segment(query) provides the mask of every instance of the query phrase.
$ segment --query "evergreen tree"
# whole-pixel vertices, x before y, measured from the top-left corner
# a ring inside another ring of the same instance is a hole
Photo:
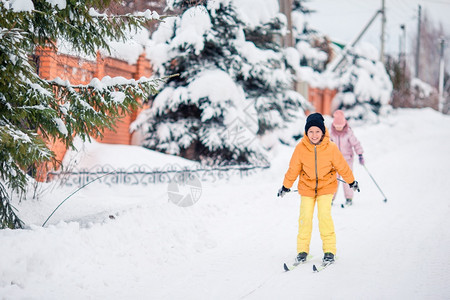
[[[250,162],[258,158],[262,152],[257,136],[278,128],[282,128],[296,110],[303,112],[302,105],[304,99],[297,93],[290,91],[291,77],[285,69],[282,53],[278,51],[271,38],[267,43],[263,37],[271,25],[262,25],[260,31],[254,30],[252,36],[254,42],[245,41],[244,25],[231,1],[202,1],[196,6],[191,5],[192,1],[169,1],[171,7],[183,11],[181,16],[167,19],[152,36],[149,55],[155,68],[156,76],[179,75],[171,78],[162,86],[160,94],[156,96],[150,109],[142,114],[135,124],[136,128],[141,126],[146,133],[144,145],[152,149],[212,163],[240,162]],[[267,44],[267,49],[257,48]]]
[[[336,71],[334,75],[337,80],[338,92],[333,101],[334,109],[341,109],[346,111],[346,116],[355,120],[374,121],[378,121],[378,115],[382,115],[388,113],[391,107],[389,104],[393,87],[391,80],[384,66],[378,58],[379,56],[378,52],[372,45],[365,43],[355,48],[347,54],[347,63],[342,65]]]
[[[247,99],[255,103],[258,120],[258,134],[263,135],[274,130],[285,128],[291,121],[303,121],[304,117],[304,110],[312,108],[308,102],[298,93],[292,90],[294,79],[287,63],[286,53],[279,44],[280,37],[286,33],[286,17],[282,14],[278,13],[274,17],[262,24],[245,24],[244,31],[247,43],[238,43],[238,49],[245,62],[249,65],[249,69],[242,68],[236,79],[239,84],[243,86]],[[281,138],[287,142],[292,136]],[[253,49],[248,56],[248,48]]]
[[[54,47],[57,40],[62,39],[71,45],[74,50],[93,56],[99,48],[109,50],[108,40],[124,40],[129,29],[141,27],[151,19],[160,17],[147,12],[136,16],[110,16],[98,13],[93,7],[100,9],[105,7],[112,1],[92,0],[84,0],[61,2],[36,0],[30,1],[11,1],[5,0],[0,2],[0,57],[1,65],[0,86],[0,228],[21,228],[23,224],[15,213],[10,203],[11,197],[4,186],[10,189],[12,193],[25,192],[28,177],[26,170],[30,167],[54,160],[54,154],[45,143],[58,139],[63,141],[67,147],[73,146],[73,140],[75,133],[84,140],[92,136],[101,136],[103,128],[111,128],[119,116],[138,105],[137,98],[145,97],[152,92],[155,84],[149,80],[134,80],[94,79],[90,84],[73,86],[59,79],[43,80],[37,74],[36,67],[30,58],[38,47]]]
[[[306,4],[304,3],[310,2],[307,0],[293,0],[292,3],[292,11],[298,12],[303,14],[305,15],[310,14],[315,12],[315,10],[313,10],[304,5]]]
[[[314,71],[323,72],[327,64],[332,59],[332,50],[330,46],[330,42],[327,37],[308,25],[304,17],[315,12],[304,5],[308,1],[302,0],[294,0],[292,4],[293,34],[295,42],[295,47],[298,51],[300,55],[300,66],[305,67],[311,67]]]

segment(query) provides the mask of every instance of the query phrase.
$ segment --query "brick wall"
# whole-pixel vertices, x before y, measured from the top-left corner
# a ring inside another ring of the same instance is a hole
[[[111,77],[121,76],[130,79],[135,79],[137,80],[144,76],[148,78],[151,74],[151,66],[149,61],[145,57],[144,52],[138,59],[137,64],[130,66],[127,62],[112,58],[105,58],[103,62],[103,73],[96,77],[101,78],[107,75]],[[142,109],[141,107],[138,111],[134,111],[129,115],[125,115],[119,120],[115,127],[115,131],[106,129],[104,133],[104,137],[97,140],[103,143],[131,145],[134,137],[129,131],[130,124],[135,120]]]
[[[333,99],[337,92],[336,90],[326,89],[322,89],[309,87],[308,90],[308,99],[314,106],[316,110],[316,112],[318,112],[324,115],[330,115],[332,114],[331,109],[331,103]]]
[[[71,84],[88,84],[93,78],[97,78],[101,79],[105,76],[115,77],[120,76],[129,79],[138,79],[151,76],[151,66],[144,53],[139,58],[136,64],[132,65],[120,60],[108,57],[104,57],[98,52],[95,60],[89,60],[65,54],[58,53],[50,47],[45,48],[38,48],[35,53],[38,63],[38,72],[40,77],[46,79],[51,80],[57,77],[71,82]],[[100,143],[123,144],[132,144],[133,138],[129,131],[129,126],[136,118],[140,111],[135,111],[128,115],[122,116],[115,126],[114,130],[105,130],[103,134],[103,139],[98,139]],[[48,144],[51,150],[54,151],[58,160],[62,160],[67,150],[61,141],[50,142],[49,140]],[[48,164],[45,166],[41,166],[38,172],[38,180],[44,180],[44,171],[51,168]]]
[[[328,88],[323,89],[311,87],[307,82],[303,81],[295,82],[295,88],[297,92],[298,92],[312,103],[315,108],[315,111],[320,113],[324,115],[332,115],[331,108],[331,103],[333,99],[337,92],[337,90],[333,89],[326,89]]]

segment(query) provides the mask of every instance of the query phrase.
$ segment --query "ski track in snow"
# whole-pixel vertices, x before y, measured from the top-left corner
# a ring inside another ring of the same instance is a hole
[[[161,185],[144,188],[117,187],[109,188],[95,183],[75,195],[57,211],[46,228],[39,227],[66,192],[54,191],[40,201],[24,201],[15,205],[31,227],[25,230],[0,230],[0,299],[289,299],[448,299],[450,295],[450,258],[447,254],[450,244],[450,199],[447,188],[450,176],[450,118],[427,109],[419,110],[399,110],[389,123],[353,128],[365,150],[366,165],[387,197],[387,203],[364,169],[355,160],[354,171],[362,192],[355,195],[353,206],[343,209],[339,206],[344,200],[341,186],[332,211],[337,235],[338,261],[321,273],[313,273],[311,265],[320,263],[323,255],[316,216],[310,250],[313,259],[289,272],[283,272],[283,263],[295,258],[299,196],[293,193],[276,199],[276,192],[282,182],[293,148],[280,145],[272,151],[271,168],[248,177],[203,184],[202,197],[194,206],[185,208],[175,206],[167,200],[166,186]]]

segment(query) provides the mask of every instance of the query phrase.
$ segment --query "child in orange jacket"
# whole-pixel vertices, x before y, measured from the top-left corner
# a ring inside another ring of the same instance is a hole
[[[299,177],[298,184],[298,191],[301,196],[298,237],[297,238],[297,262],[305,262],[309,251],[312,228],[312,222],[315,204],[317,202],[318,209],[319,229],[323,245],[324,256],[323,261],[333,263],[336,252],[336,239],[333,220],[331,214],[331,206],[333,195],[337,190],[338,185],[337,178],[338,172],[351,188],[355,190],[359,189],[357,181],[355,181],[352,171],[341,153],[335,143],[330,141],[329,134],[324,124],[324,120],[322,115],[317,112],[308,116],[305,128],[305,135],[297,145],[292,156],[289,164],[289,168],[284,177],[283,185],[278,192],[278,196],[283,197],[285,193],[289,192],[295,180]]]

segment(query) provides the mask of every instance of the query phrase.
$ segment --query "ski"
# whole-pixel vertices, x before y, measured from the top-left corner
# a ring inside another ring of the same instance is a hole
[[[313,272],[319,272],[325,269],[329,266],[333,264],[335,262],[325,262],[327,263],[323,263],[317,267],[316,266],[314,263],[313,267]]]
[[[289,263],[285,263],[284,262],[283,267],[286,272],[291,271],[297,267],[298,266],[304,264],[312,258],[312,256],[308,255],[306,260],[302,262],[298,262],[296,259],[295,262],[291,264]]]
[[[294,269],[298,266],[305,263],[306,262],[294,262],[296,263],[290,264],[284,263],[283,267],[286,272],[291,271]]]

